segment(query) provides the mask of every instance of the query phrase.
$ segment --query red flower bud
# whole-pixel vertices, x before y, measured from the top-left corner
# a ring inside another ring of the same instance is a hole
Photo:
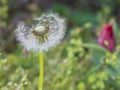
[[[100,33],[99,37],[98,38],[98,44],[103,47],[107,49],[111,52],[113,52],[116,46],[116,42],[114,37],[113,26],[108,24],[105,24],[107,25],[103,25],[105,26],[103,27],[101,32]]]

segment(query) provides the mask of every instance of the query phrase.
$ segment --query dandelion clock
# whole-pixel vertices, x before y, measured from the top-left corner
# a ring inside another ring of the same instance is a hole
[[[43,52],[46,51],[60,43],[65,34],[66,25],[65,20],[65,19],[61,17],[57,14],[53,13],[45,13],[43,14],[39,17],[34,19],[37,24],[33,25],[30,27],[27,26],[24,21],[19,22],[17,27],[15,31],[16,37],[18,42],[19,41],[20,43],[25,49],[30,50],[36,52],[40,52],[39,60],[40,62],[40,70],[39,85],[38,90],[43,90],[43,79],[44,73]]]

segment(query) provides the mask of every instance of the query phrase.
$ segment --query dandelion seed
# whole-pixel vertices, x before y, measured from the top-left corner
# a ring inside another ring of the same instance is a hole
[[[44,13],[46,14],[42,14],[41,17],[33,19],[36,21],[34,22],[38,22],[37,25],[33,25],[32,28],[27,26],[26,26],[25,22],[22,22],[18,23],[18,26],[16,30],[15,31],[17,39],[24,47],[25,49],[35,51],[48,51],[48,49],[55,46],[59,43],[60,43],[63,37],[64,37],[66,26],[65,19],[60,17],[58,14],[50,13]]]

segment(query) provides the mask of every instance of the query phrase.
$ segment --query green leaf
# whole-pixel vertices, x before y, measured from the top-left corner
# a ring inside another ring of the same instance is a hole
[[[80,46],[87,48],[94,50],[96,50],[106,53],[107,51],[107,50],[95,44],[87,43],[83,44]]]
[[[95,44],[91,44],[87,43],[86,44],[82,44],[83,47],[88,48],[92,50],[92,54],[93,58],[95,64],[98,65],[102,62],[100,61],[105,59],[104,58],[106,54],[107,50]]]
[[[115,76],[116,77],[118,73],[117,71],[113,66],[109,65],[108,65],[106,69],[107,73],[111,76]]]

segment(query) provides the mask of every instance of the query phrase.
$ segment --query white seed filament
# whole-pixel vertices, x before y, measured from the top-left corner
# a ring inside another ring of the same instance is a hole
[[[45,31],[45,27],[43,26],[39,26],[35,28],[35,31],[40,32],[41,32]]]

